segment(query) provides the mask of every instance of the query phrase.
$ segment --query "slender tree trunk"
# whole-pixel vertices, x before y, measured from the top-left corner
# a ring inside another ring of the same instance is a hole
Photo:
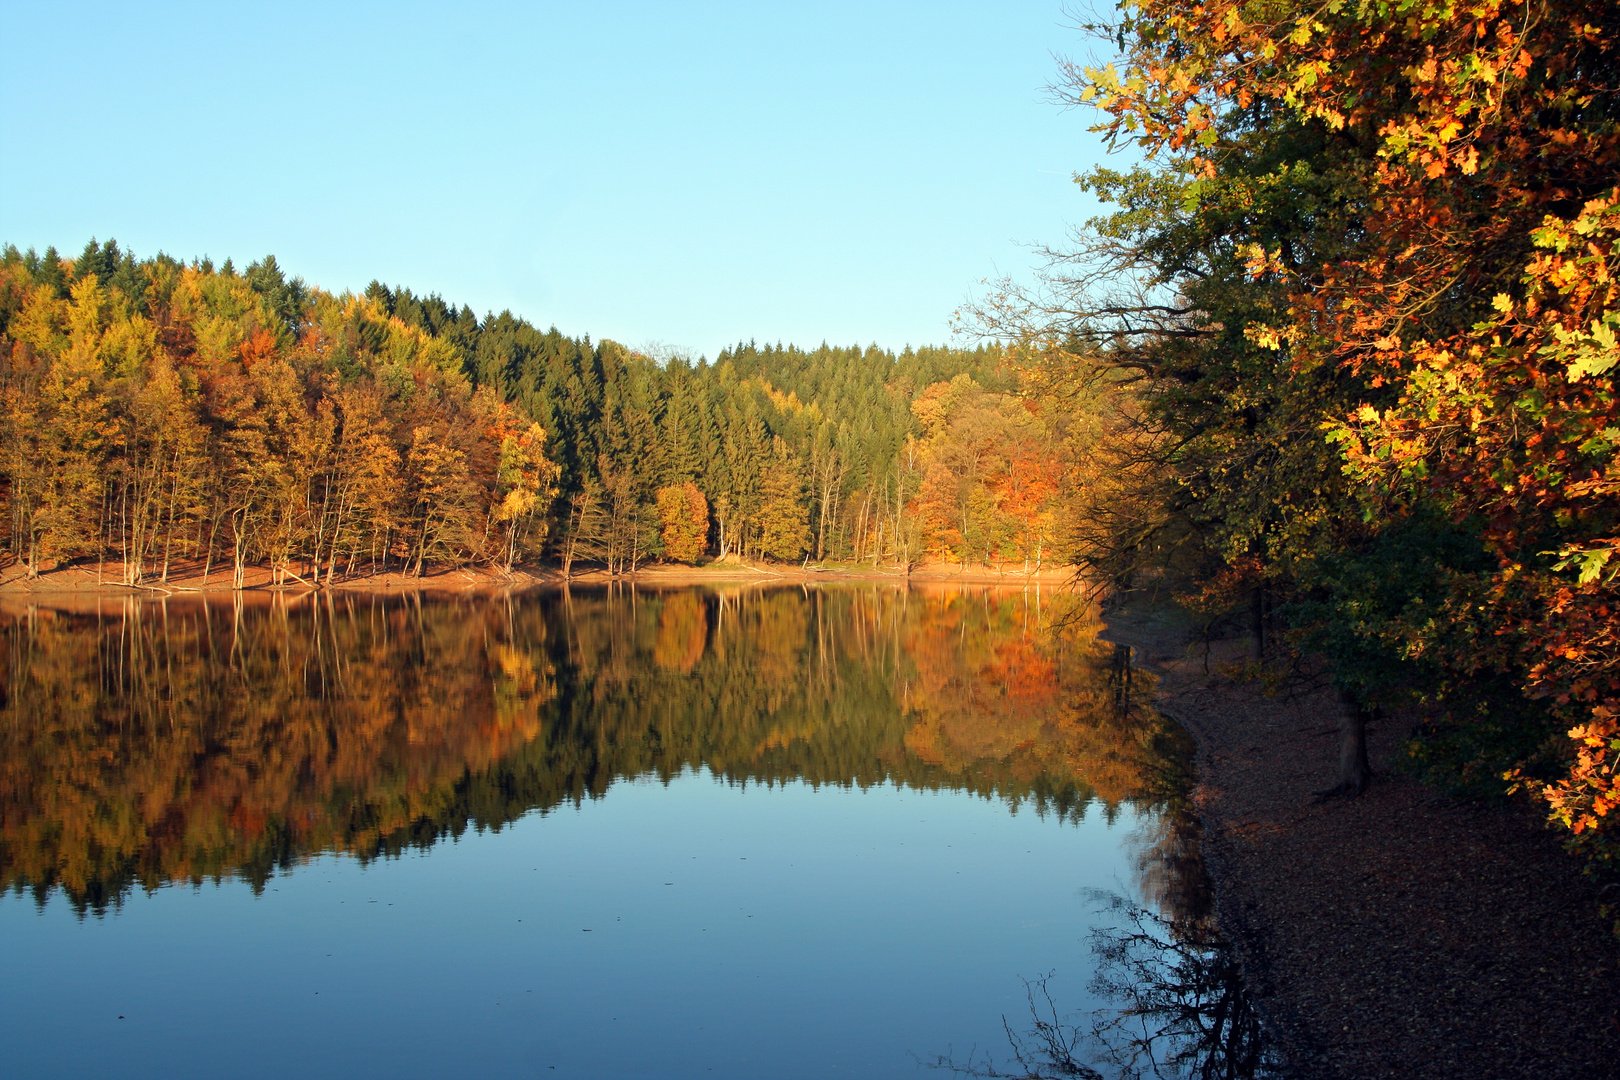
[[[107,495],[104,489],[101,504],[101,522],[98,530],[97,549],[97,584],[101,585],[104,580],[104,565],[106,552],[107,514]],[[32,572],[29,576],[33,576]]]
[[[321,505],[319,513],[316,517],[312,540],[312,547],[307,560],[306,570],[314,581],[316,585],[320,585],[320,566],[323,549],[323,544],[329,543],[335,552],[337,537],[335,524],[329,541],[327,537],[327,527],[334,486],[329,475],[324,485]],[[311,501],[306,494],[306,507],[310,505]]]
[[[178,500],[179,456],[177,450],[167,510],[167,522],[164,535],[164,549],[161,578],[162,584],[167,584],[174,536],[174,521],[176,505]]]
[[[335,522],[328,547],[328,553],[325,577],[325,584],[329,587],[332,583],[335,570],[335,565],[339,550],[340,528]],[[316,563],[314,579],[318,585],[321,580],[320,565]]]
[[[343,524],[350,509],[348,490],[342,490],[339,494],[336,515],[332,523],[328,546],[329,555],[325,581],[328,586],[332,584],[336,560],[339,554],[340,540]],[[323,520],[327,508],[323,503]],[[317,566],[317,581],[319,575]]]
[[[219,517],[217,513],[210,515],[209,532],[205,560],[204,574],[201,586],[206,590],[211,570],[219,521]]]
[[[903,481],[902,462],[897,457],[896,464],[896,492],[895,513],[893,521],[894,545],[895,560],[897,564],[902,565],[906,563],[906,555],[903,549]]]
[[[123,575],[125,584],[135,584],[130,575],[129,549],[128,538],[128,486],[127,482],[121,487],[121,516],[119,532]]]
[[[820,477],[820,495],[815,548],[815,557],[818,562],[825,558],[828,516],[831,511],[833,498],[832,462],[828,460]]]
[[[233,520],[233,589],[240,591],[245,585],[245,535],[239,522]]]

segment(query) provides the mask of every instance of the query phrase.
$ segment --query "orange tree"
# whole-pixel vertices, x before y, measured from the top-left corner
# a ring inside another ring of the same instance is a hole
[[[656,507],[659,518],[664,557],[672,561],[695,564],[706,548],[709,525],[708,505],[705,497],[693,482],[688,481],[683,484],[660,487],[656,493]]]
[[[1151,167],[1094,179],[1126,204],[1103,235],[1145,265],[1164,302],[1088,309],[1113,318],[1099,341],[1157,376],[1151,395],[1163,423],[1186,431],[1167,464],[1183,479],[1177,494],[1225,562],[1249,553],[1306,602],[1296,610],[1340,663],[1340,683],[1365,695],[1393,670],[1422,671],[1431,686],[1510,681],[1544,701],[1540,715],[1571,729],[1561,770],[1530,782],[1576,832],[1600,834],[1619,798],[1614,773],[1620,693],[1614,551],[1620,543],[1614,457],[1620,438],[1612,386],[1619,313],[1615,293],[1620,113],[1619,8],[1596,0],[1481,0],[1277,2],[1144,0],[1124,5],[1109,33],[1124,49],[1120,66],[1065,69],[1068,90],[1105,111],[1104,132],[1145,150]],[[1177,261],[1176,235],[1191,230],[1242,263],[1243,276]],[[1265,467],[1247,471],[1251,508],[1226,478],[1245,460]],[[1165,362],[1179,350],[1198,357],[1190,378]],[[1292,417],[1288,443],[1265,442],[1282,416]],[[1500,700],[1477,716],[1525,707]]]

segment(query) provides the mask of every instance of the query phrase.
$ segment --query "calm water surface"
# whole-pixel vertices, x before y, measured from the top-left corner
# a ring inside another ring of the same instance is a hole
[[[560,591],[497,599],[338,596],[210,601],[14,603],[0,617],[5,700],[0,705],[0,1051],[6,1076],[216,1076],[869,1077],[933,1075],[920,1062],[1006,1045],[1001,1019],[1026,1015],[1024,977],[1048,973],[1065,1009],[1090,1009],[1095,889],[1135,896],[1161,908],[1185,902],[1185,825],[1175,816],[1177,732],[1132,703],[1088,613],[1049,592],[798,587],[768,590]]]

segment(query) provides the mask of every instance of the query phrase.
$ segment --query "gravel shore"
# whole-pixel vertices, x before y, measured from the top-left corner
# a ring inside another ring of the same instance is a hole
[[[1314,794],[1333,785],[1337,754],[1335,706],[1326,688],[1267,696],[1258,686],[1206,675],[1204,647],[1187,648],[1188,635],[1167,617],[1127,605],[1107,615],[1108,639],[1136,646],[1137,663],[1160,676],[1158,706],[1189,729],[1198,743],[1198,808],[1221,921],[1293,1075],[1305,1080],[1397,1078],[1595,1078],[1620,1076],[1620,943],[1599,917],[1597,891],[1562,848],[1560,836],[1523,808],[1482,806],[1453,800],[1395,770],[1411,720],[1382,721],[1369,733],[1375,783],[1359,800],[1318,800]],[[1209,670],[1242,656],[1244,641],[1215,644]]]

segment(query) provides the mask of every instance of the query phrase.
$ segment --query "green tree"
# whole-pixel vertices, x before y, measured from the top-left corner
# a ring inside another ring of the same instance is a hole
[[[811,539],[801,463],[779,435],[772,441],[770,461],[760,481],[760,503],[758,512],[759,550],[765,557],[783,560],[795,560],[804,554]]]

